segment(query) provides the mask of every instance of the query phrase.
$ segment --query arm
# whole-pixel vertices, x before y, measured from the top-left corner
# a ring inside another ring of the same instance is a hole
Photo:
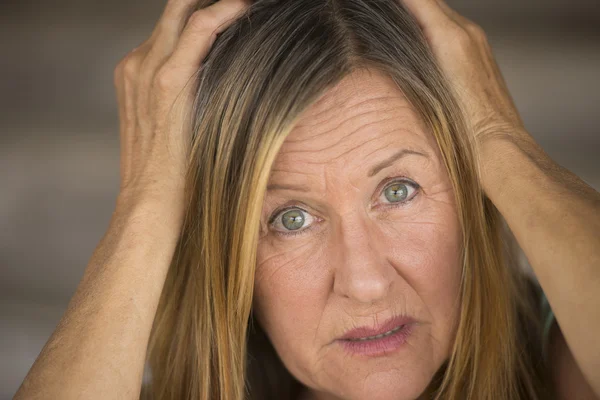
[[[597,393],[600,393],[600,342],[597,337],[600,330],[600,194],[587,185],[576,176],[551,160],[526,132],[520,132],[518,140],[515,135],[493,137],[483,142],[480,151],[483,162],[482,181],[485,192],[503,215],[528,259],[552,308],[560,328],[557,339],[559,345],[551,347],[564,355],[564,348],[560,341],[565,340],[582,373]],[[568,360],[561,356],[558,360]]]
[[[558,397],[558,399],[565,400],[575,399],[580,400],[599,400],[600,397],[595,394],[590,384],[586,381],[580,368],[567,344],[555,319],[550,331],[549,344],[549,360],[551,367],[551,375],[554,382]]]
[[[67,310],[16,394],[15,399],[139,399],[148,340],[165,279],[177,244],[185,213],[185,187],[191,133],[189,129],[194,93],[187,83],[200,67],[216,36],[230,25],[248,5],[242,0],[223,0],[194,12],[196,5],[209,4],[207,0],[169,0],[163,14],[150,38],[131,52],[118,64],[114,75],[119,105],[121,145],[121,188],[109,228],[94,252]]]
[[[16,394],[15,399],[70,399],[75,398],[98,399],[133,399],[139,397],[147,344],[155,311],[179,232],[180,218],[171,211],[176,206],[165,197],[163,204],[156,200],[121,207],[115,212],[105,235],[95,250],[87,267],[82,280],[69,304],[66,312],[35,362]]]
[[[509,93],[483,29],[451,8],[442,0],[402,0],[420,25],[441,70],[447,78],[468,120],[470,129],[467,133],[477,149],[481,183],[486,193],[504,217],[526,255],[547,297],[570,350],[582,373],[581,380],[586,379],[600,397],[600,286],[600,195],[573,174],[551,160],[527,132]],[[569,358],[557,357],[556,362],[564,362]]]

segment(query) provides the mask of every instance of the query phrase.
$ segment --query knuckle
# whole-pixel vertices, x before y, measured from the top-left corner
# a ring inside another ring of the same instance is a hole
[[[115,67],[113,75],[113,82],[116,87],[121,87],[124,85],[125,77],[125,62],[121,62]]]
[[[125,79],[131,80],[135,79],[138,73],[139,69],[140,61],[138,57],[135,53],[130,53],[123,61],[122,69],[123,75]]]
[[[143,78],[147,78],[149,75],[153,75],[156,68],[157,62],[153,56],[153,49],[151,49],[147,56],[140,60],[138,66],[137,64],[138,77],[143,80],[148,81]]]
[[[175,75],[173,68],[165,64],[158,70],[153,79],[153,83],[156,88],[160,91],[166,91],[174,85]]]
[[[147,40],[141,44],[137,47],[132,50],[128,53],[120,60],[115,69],[115,73],[121,76],[126,79],[132,79],[136,78],[139,72],[140,66],[146,55],[148,49],[151,45],[151,41]]]
[[[468,31],[465,29],[461,27],[456,27],[454,30],[453,34],[452,34],[456,42],[460,48],[465,49],[471,46],[472,44],[472,39]]]
[[[114,71],[115,76],[118,75],[122,75],[124,67],[124,66],[129,56],[130,58],[130,53],[128,53],[128,54],[121,58],[117,64],[116,65]]]
[[[198,31],[202,31],[204,30],[212,32],[216,27],[217,16],[215,12],[209,8],[206,8],[195,11],[189,18],[188,23],[193,30]]]
[[[485,31],[484,30],[480,25],[473,23],[469,23],[467,26],[467,30],[469,31],[472,36],[478,40],[487,40],[487,36]]]

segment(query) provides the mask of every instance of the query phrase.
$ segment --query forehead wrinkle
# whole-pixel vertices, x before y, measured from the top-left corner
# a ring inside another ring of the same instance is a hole
[[[341,143],[345,141],[351,140],[350,138],[356,134],[362,132],[362,130],[367,128],[368,126],[373,125],[394,119],[394,117],[390,117],[367,123],[346,134],[341,137],[335,142],[325,147],[318,149],[294,150],[289,150],[285,153],[294,152],[298,153],[321,152],[326,151],[331,149],[337,146]],[[368,131],[365,135],[365,137],[373,136],[373,138],[369,139],[362,143],[358,144],[355,148],[360,146],[368,142],[380,138],[374,133],[370,135]],[[386,135],[391,132],[386,132],[379,135]],[[325,133],[332,132],[329,131]],[[395,131],[395,129],[391,131]],[[338,158],[339,156],[335,157]]]
[[[352,108],[370,102],[374,102],[388,100],[398,100],[407,102],[408,100],[398,86],[395,84],[391,92],[389,87],[383,87],[383,94],[377,93],[373,96],[372,89],[378,87],[372,81],[369,86],[369,92],[362,89],[356,89],[356,86],[349,88],[345,87],[344,83],[350,83],[349,79],[344,79],[328,91],[308,108],[305,113],[306,119],[315,120],[319,117],[335,108]],[[365,99],[362,99],[357,102],[351,103],[353,99],[368,97],[364,94],[371,96]],[[304,122],[299,121],[301,125]],[[389,94],[393,91],[395,93]],[[309,126],[311,124],[304,124]]]
[[[408,102],[401,92],[392,96],[375,96],[365,99],[364,99],[352,104],[348,104],[350,100],[359,96],[342,95],[333,92],[327,93],[331,96],[328,101],[334,103],[325,105],[323,110],[314,113],[314,106],[322,100],[319,101],[313,104],[313,107],[309,108],[306,114],[306,119],[313,121],[317,119],[317,117],[332,110],[336,106],[343,106],[339,108],[353,108],[369,102],[374,102],[388,100],[400,100],[403,102]],[[306,124],[301,121],[295,126],[311,126],[314,124]],[[348,99],[348,101],[340,101],[334,102],[334,100],[339,100],[340,96],[343,99]],[[315,121],[315,125],[320,123]],[[361,95],[365,93],[362,91]]]
[[[333,161],[336,161],[340,158],[364,146],[368,143],[385,139],[397,132],[408,132],[412,136],[416,136],[413,131],[408,128],[399,128],[395,128],[390,130],[376,135],[375,134],[365,135],[367,139],[351,148],[346,149],[339,154],[325,161],[314,161],[304,160],[303,163],[308,164],[313,164],[317,165],[326,164]],[[318,150],[291,150],[283,151],[279,154],[283,156],[298,153],[313,153],[317,154],[328,150],[335,145],[333,145],[326,148]],[[389,146],[389,143],[386,146],[377,148],[366,155],[362,158],[365,158],[374,153],[381,150],[385,147]],[[343,141],[346,138],[342,138],[336,145]],[[287,162],[284,157],[285,161],[279,160],[279,162]]]
[[[397,119],[403,120],[408,119],[409,121],[415,118],[411,115],[407,116],[391,115],[387,114],[387,116],[362,124],[353,130],[345,134],[335,142],[319,150],[326,150],[334,147],[344,140],[349,140],[350,137],[373,125],[380,124],[384,124],[389,121]],[[296,144],[312,140],[320,136],[334,132],[344,124],[352,122],[353,119],[372,113],[386,113],[391,110],[375,109],[346,118],[333,128],[329,129],[324,132],[306,138],[298,139],[293,139],[291,133],[285,141],[289,144]],[[296,150],[299,152],[313,151],[311,150]],[[414,123],[419,121],[410,121]],[[405,123],[398,125],[407,125]],[[409,126],[413,124],[409,122]]]
[[[277,181],[276,176],[281,174],[282,175],[289,174],[294,175],[298,175],[306,177],[310,180],[318,175],[318,173],[308,171],[305,167],[301,170],[296,170],[296,171],[289,169],[284,168],[286,167],[280,167],[271,170],[270,178],[268,183],[272,183],[272,181]],[[307,161],[302,161],[300,165],[312,164],[316,165],[320,165],[323,163]],[[279,162],[281,163],[288,164],[294,161],[290,159],[290,162],[284,161]],[[299,164],[298,161],[295,161],[294,164]],[[289,167],[293,167],[290,164]]]
[[[306,176],[310,177],[312,175],[316,175],[313,173],[311,173],[305,170],[299,171],[294,171],[290,169],[280,168],[276,168],[278,169],[272,169],[270,176],[269,183],[270,184],[274,183],[272,182],[277,182],[277,178],[275,178],[279,175],[295,175]]]
[[[371,159],[371,157],[373,154],[385,149],[390,148],[386,146],[387,147],[379,148],[378,148],[364,155],[365,158],[367,158]],[[409,149],[412,147],[414,147],[414,149],[419,150],[425,153],[427,153],[418,146],[414,146],[414,145],[412,142],[409,146],[405,146]],[[391,135],[393,133],[397,131],[398,130],[394,130],[387,133],[387,134]],[[407,129],[403,129],[411,133],[413,132]]]
[[[281,173],[298,174],[304,174],[301,172],[294,171],[283,169],[277,168],[279,169],[272,169],[271,173]]]
[[[401,128],[399,129],[393,129],[387,132],[380,134],[383,136],[376,136],[361,143],[351,148],[332,158],[332,161],[338,160],[340,158],[351,153],[356,150],[363,147],[366,144],[375,141],[385,139],[389,135],[400,130],[405,130]],[[371,154],[377,151],[382,150],[382,148],[379,148],[368,154]],[[367,154],[361,158],[367,158],[368,156]],[[361,165],[362,167],[362,162]]]
[[[367,143],[380,138],[383,139],[392,134],[399,132],[406,132],[408,137],[423,139],[430,145],[431,140],[427,137],[426,132],[419,128],[422,126],[416,121],[410,121],[409,123],[397,124],[389,131],[382,133],[374,129],[369,129],[369,132],[364,134],[364,137],[368,139],[350,149],[346,148],[343,152],[335,156],[334,159],[341,157]],[[393,120],[399,116],[391,116],[391,117],[380,119],[376,121],[369,122],[346,134],[339,138],[334,143],[318,149],[309,149],[295,148],[298,146],[284,146],[280,151],[280,155],[284,155],[293,153],[300,154],[312,153],[319,154],[317,153],[330,150],[344,141],[349,141],[351,137],[358,133],[361,133],[363,128],[367,129],[370,126],[379,123],[385,124],[387,122]],[[296,142],[306,141],[310,139],[303,139]],[[331,130],[325,133],[333,133]],[[318,164],[324,163],[321,160]],[[411,117],[407,119],[415,119]],[[414,122],[417,122],[416,127]]]
[[[352,122],[352,120],[365,116],[372,113],[385,113],[389,111],[402,109],[407,107],[410,108],[410,106],[398,106],[387,109],[383,108],[375,108],[364,111],[346,118],[342,118],[342,120],[338,123],[334,127],[330,128],[323,132],[306,138],[296,139],[291,139],[287,142],[292,143],[298,143],[310,140],[336,130],[344,124]],[[398,115],[392,115],[391,117],[376,121],[377,122],[381,122],[395,118]],[[305,126],[309,127],[309,125],[304,125],[301,129],[294,133],[299,133],[303,131]],[[310,125],[312,127],[320,124],[315,122],[314,124]],[[370,101],[370,99],[362,102],[358,103],[359,104]],[[341,111],[338,111],[338,114],[334,115],[334,117],[337,117]],[[293,135],[293,131],[288,137],[298,135]],[[357,130],[361,129],[360,126]],[[297,128],[300,125],[296,125]],[[305,129],[310,131],[310,129]]]
[[[303,187],[307,193],[324,193],[324,190],[321,188],[323,179],[320,177],[324,174],[325,167],[322,163],[303,160],[299,163],[296,160],[295,164],[299,164],[305,167],[299,171],[289,171],[284,168],[279,168],[272,170],[267,187],[267,194],[269,194],[269,188],[272,190],[281,186],[286,187],[292,186]],[[300,176],[303,178],[294,178],[286,179],[285,174],[290,173],[294,176]],[[319,166],[318,171],[313,168],[307,168],[313,165]]]
[[[282,174],[290,173],[290,180],[297,180],[296,175],[304,175],[312,182],[324,182],[318,185],[332,186],[337,184],[335,179],[330,182],[325,182],[337,172],[337,181],[341,172],[344,177],[349,171],[340,171],[340,168],[351,168],[351,174],[363,169],[364,163],[371,155],[393,145],[388,138],[398,132],[406,132],[393,142],[405,141],[413,143],[420,142],[424,139],[430,144],[428,138],[423,137],[426,133],[418,114],[399,88],[395,87],[391,90],[386,86],[376,85],[366,90],[345,87],[341,90],[329,92],[330,99],[320,99],[316,102],[324,105],[324,109],[307,113],[284,142],[274,166],[276,171]],[[383,113],[382,117],[366,122],[348,132],[338,128],[374,113]],[[316,117],[326,115],[325,125],[334,125],[331,129],[316,134],[309,128],[322,124]],[[344,114],[348,114],[365,105],[368,109],[344,119]],[[388,142],[373,149],[368,148],[380,139]],[[320,173],[307,172],[313,165],[322,169]],[[387,133],[377,129],[377,123],[387,127]],[[383,95],[373,95],[373,88],[381,93],[383,88]],[[318,149],[306,147],[316,147],[320,144],[325,146]],[[302,170],[295,170],[299,164]],[[358,80],[352,84],[362,82]],[[366,100],[363,96],[370,96]],[[316,142],[311,145],[310,140]],[[360,157],[352,156],[362,154]],[[348,177],[352,184],[352,178]],[[354,100],[353,104],[347,105]]]
[[[336,161],[343,157],[348,155],[352,152],[364,146],[368,143],[387,139],[396,132],[403,131],[409,132],[412,136],[416,136],[409,128],[395,128],[378,136],[372,135],[370,139],[364,141],[352,147],[333,157],[323,161],[312,161],[306,160],[302,161],[303,164],[314,165],[324,165]],[[392,143],[387,141],[385,143],[364,155],[356,158],[369,159],[371,155],[389,148]],[[303,151],[295,150],[290,150],[285,152],[285,154],[302,153],[319,153],[325,150],[307,150]],[[365,165],[361,162],[356,166],[361,168]],[[295,174],[307,174],[304,172],[291,172]],[[413,146],[419,150],[420,150],[420,146]],[[413,147],[412,143],[410,147]],[[421,151],[428,153],[422,150]]]

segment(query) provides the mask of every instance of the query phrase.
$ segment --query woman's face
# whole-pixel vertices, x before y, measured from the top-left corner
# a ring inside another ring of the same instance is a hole
[[[308,388],[314,398],[367,399],[415,399],[424,391],[433,376],[449,355],[455,332],[455,322],[458,318],[461,236],[452,188],[433,138],[401,92],[389,77],[373,70],[353,73],[306,111],[281,148],[273,167],[263,208],[255,284],[255,313],[286,368]],[[368,338],[386,332],[384,337]]]

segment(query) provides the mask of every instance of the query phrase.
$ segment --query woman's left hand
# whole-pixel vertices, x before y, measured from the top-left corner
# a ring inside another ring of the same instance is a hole
[[[500,136],[518,136],[522,139],[529,138],[494,57],[486,35],[481,27],[453,10],[442,0],[402,0],[402,2],[416,18],[439,65],[452,87],[466,115],[476,146],[480,145],[488,138]]]
[[[477,155],[482,186],[486,194],[504,217],[528,260],[550,304],[560,328],[549,348],[553,378],[560,399],[600,398],[600,373],[598,369],[600,350],[597,333],[600,329],[600,212],[600,194],[574,174],[552,160],[527,132],[509,93],[482,28],[453,10],[442,0],[400,0],[415,17],[423,32],[439,66],[453,89],[467,119]]]

